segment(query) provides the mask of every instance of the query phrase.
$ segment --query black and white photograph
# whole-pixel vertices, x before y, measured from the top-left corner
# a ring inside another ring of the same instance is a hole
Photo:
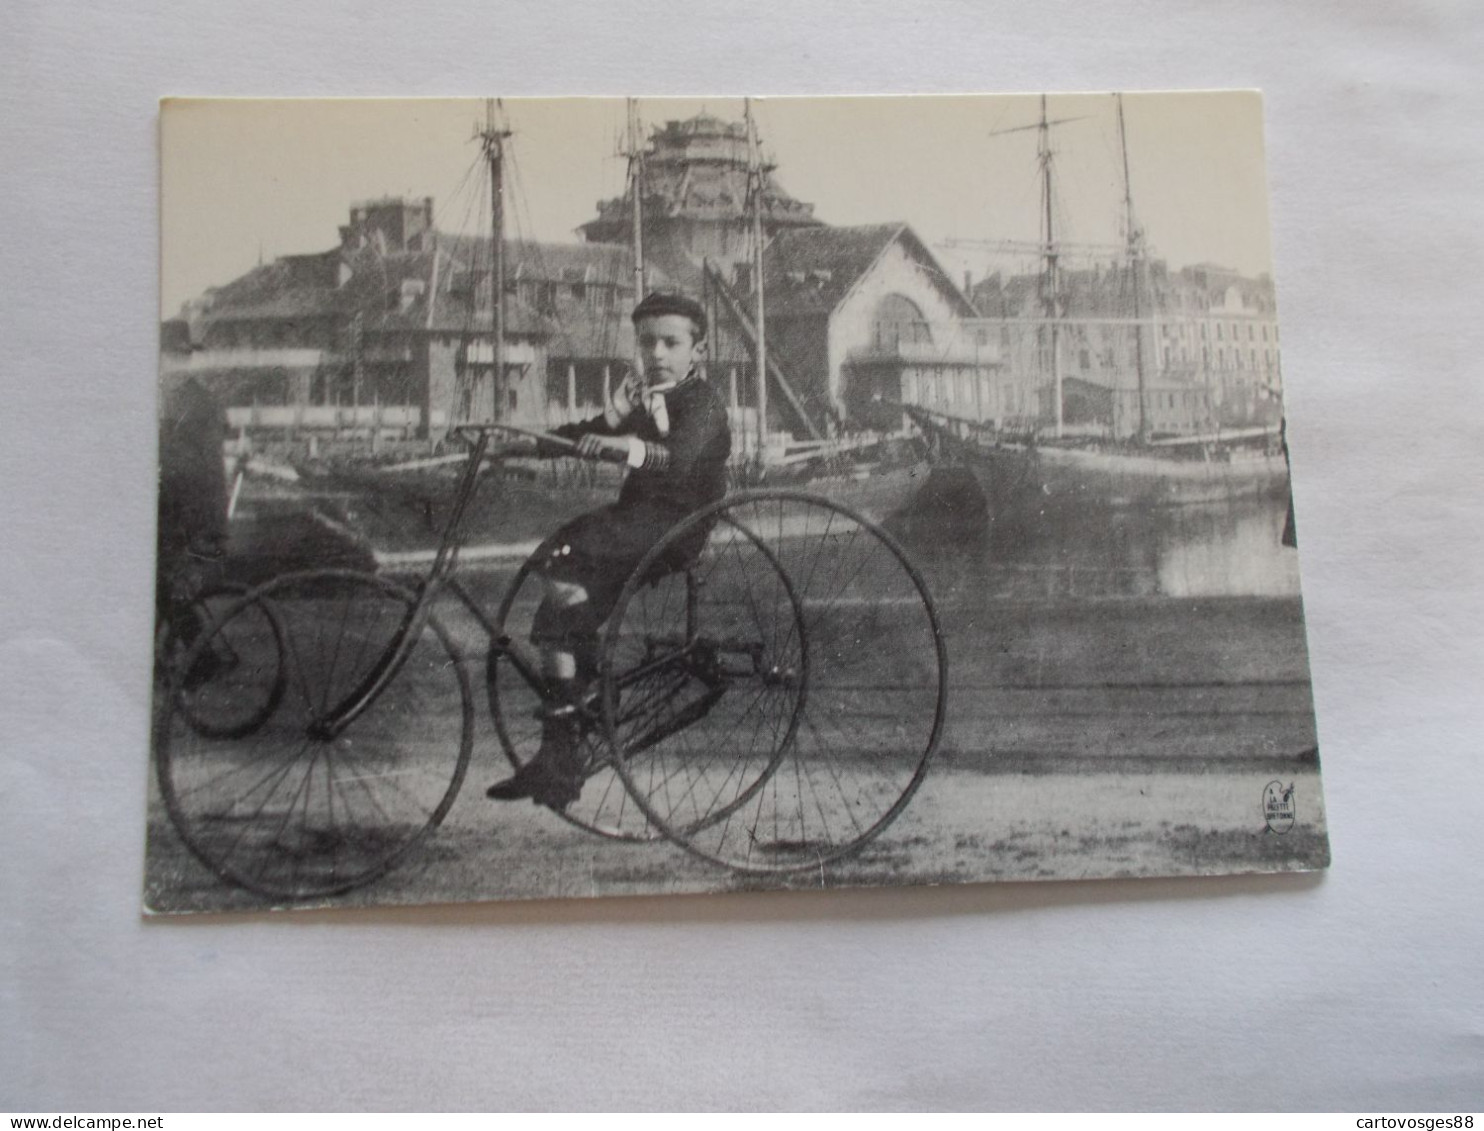
[[[161,107],[160,465],[153,743],[144,903],[157,912],[790,888],[1314,870],[1329,863],[1289,483],[1278,306],[1271,270],[1260,95],[1231,92],[804,99],[168,100]]]
[[[555,0],[533,5],[15,0],[2,6],[0,410],[0,1107],[11,1117],[189,1128],[213,1112],[658,1111],[1332,1112],[1335,1126],[1478,1121],[1484,1005],[1480,884],[1484,648],[1481,249],[1484,8],[1455,0],[1193,5],[1175,0],[1073,4]]]

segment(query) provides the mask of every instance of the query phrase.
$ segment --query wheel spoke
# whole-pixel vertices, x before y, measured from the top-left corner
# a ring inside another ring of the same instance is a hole
[[[292,899],[335,895],[380,876],[447,813],[466,771],[471,749],[472,710],[465,671],[446,632],[435,619],[415,616],[418,596],[385,579],[346,570],[287,575],[265,587],[212,630],[243,655],[247,635],[230,636],[251,609],[272,611],[260,620],[276,641],[274,697],[263,719],[248,733],[221,733],[197,726],[172,701],[156,729],[156,754],[161,792],[173,823],[188,848],[220,877],[267,896]],[[278,692],[290,681],[296,687],[289,706]],[[410,642],[403,635],[415,624],[420,630]],[[343,712],[329,726],[325,717],[331,710]]]
[[[700,855],[747,872],[813,868],[856,851],[889,824],[914,792],[939,739],[945,681],[942,641],[926,588],[890,538],[842,506],[786,490],[737,495],[670,534],[671,545],[707,521],[716,529],[693,569],[698,586],[696,671],[704,669],[711,648],[726,692],[707,711],[686,713],[699,700],[696,681],[641,680],[621,694],[605,693],[605,722],[616,750],[641,735],[655,736],[643,758],[616,767],[639,809],[668,836]],[[638,643],[676,633],[632,580],[621,597],[606,636],[605,669],[615,687],[641,658]],[[753,656],[752,671],[737,660]]]
[[[541,728],[534,718],[543,705],[541,690],[527,682],[511,662],[501,662],[497,651],[492,651],[487,668],[487,689],[494,727],[503,752],[513,766],[523,765],[536,755],[541,743]],[[626,841],[649,841],[663,835],[637,807],[610,764],[596,764],[584,783],[579,799],[559,814],[567,822],[604,837]],[[530,639],[533,619],[543,597],[541,580],[532,562],[527,561],[512,580],[497,611],[495,636],[517,641]],[[660,594],[646,588],[641,593],[645,624],[651,626],[671,616],[675,594],[662,582]],[[593,742],[607,742],[599,733],[586,738],[590,764],[595,763]],[[626,692],[625,712],[636,695],[646,694],[644,687],[637,685]],[[626,743],[634,725],[631,719],[623,728]],[[635,600],[636,615],[642,601]]]

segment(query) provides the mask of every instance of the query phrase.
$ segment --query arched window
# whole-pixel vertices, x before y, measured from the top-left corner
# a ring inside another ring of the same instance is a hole
[[[912,300],[901,294],[891,293],[882,298],[876,308],[874,324],[875,344],[880,349],[894,349],[902,343],[928,343],[932,341],[930,327],[921,310]]]

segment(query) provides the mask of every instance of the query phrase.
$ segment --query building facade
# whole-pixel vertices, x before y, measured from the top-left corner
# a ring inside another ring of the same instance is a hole
[[[768,246],[764,269],[769,344],[787,373],[794,374],[802,400],[834,430],[896,430],[902,427],[902,405],[915,405],[980,418],[980,409],[993,400],[999,368],[999,347],[973,325],[975,310],[910,227],[902,223],[853,227],[824,227],[780,233]]]
[[[199,297],[162,326],[162,368],[193,374],[215,389],[240,427],[332,428],[339,432],[439,437],[454,423],[497,420],[538,429],[598,412],[635,361],[630,312],[635,302],[632,196],[599,202],[597,218],[581,228],[583,243],[504,242],[503,371],[495,373],[493,259],[489,241],[437,231],[432,199],[385,198],[352,204],[337,245],[323,252],[281,257]],[[764,285],[768,433],[817,438],[854,430],[896,430],[904,425],[900,406],[911,403],[980,419],[999,418],[1009,403],[999,340],[974,321],[976,310],[919,238],[904,223],[834,228],[814,217],[814,206],[789,197],[767,169],[761,175],[763,249],[756,248],[745,127],[703,115],[656,127],[645,149],[641,198],[647,288],[678,285],[705,302],[712,326],[705,365],[729,399],[738,436],[757,433],[757,285]]]
[[[1116,437],[1201,434],[1226,428],[1275,423],[1281,414],[1281,358],[1274,289],[1270,277],[1249,278],[1209,263],[1174,271],[1159,260],[1133,265],[1127,262],[1059,272],[1055,302],[1061,317],[1053,334],[1041,275],[991,276],[972,288],[973,301],[1002,347],[1010,385],[1018,389],[1022,403],[1034,403],[1034,418],[1041,428],[1055,419],[1052,348],[1054,340],[1063,388],[1062,417],[1066,428]]]
[[[163,370],[193,373],[222,396],[235,422],[358,430],[371,428],[435,438],[453,422],[501,419],[539,429],[604,403],[606,388],[625,375],[634,352],[627,314],[633,303],[632,257],[625,247],[506,241],[503,373],[496,380],[491,252],[487,241],[439,233],[432,225],[433,202],[392,199],[355,204],[336,248],[320,253],[282,257],[198,298],[162,327]]]

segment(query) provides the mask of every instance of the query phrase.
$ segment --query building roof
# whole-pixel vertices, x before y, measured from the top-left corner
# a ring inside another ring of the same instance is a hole
[[[257,267],[235,280],[210,292],[204,318],[209,321],[234,321],[310,317],[334,313],[342,307],[335,293],[335,274],[338,252],[328,252],[319,257],[301,256],[287,257]],[[323,259],[323,265],[315,264],[314,259]]]
[[[529,276],[551,281],[601,283],[615,285],[632,285],[633,253],[629,246],[618,244],[588,243],[556,243],[552,242],[508,240],[506,244],[506,277],[513,279]]]
[[[893,243],[900,242],[909,255],[921,263],[962,316],[972,317],[975,312],[956,285],[945,274],[927,247],[904,222],[848,227],[821,227],[781,231],[769,244],[764,255],[764,285],[768,306],[781,317],[831,313]]]
[[[1164,260],[1148,260],[1143,295],[1151,297],[1163,309],[1173,311],[1180,317],[1198,317],[1235,285],[1245,306],[1255,313],[1271,313],[1274,308],[1274,290],[1270,276],[1246,277],[1229,268],[1203,264],[1171,271]],[[1064,268],[1059,274],[1059,289],[1066,317],[1130,316],[1133,308],[1133,288],[1126,261],[1083,268]],[[1003,277],[994,274],[973,287],[973,299],[985,317],[1038,317],[1042,311],[1042,275],[1034,273]]]
[[[805,229],[780,233],[769,243],[764,256],[764,283],[768,306],[777,308],[779,314],[827,313],[833,310],[905,226],[900,223],[842,228]]]
[[[387,251],[373,243],[278,259],[210,292],[201,316],[205,323],[283,321],[328,317],[350,320],[360,315],[363,333],[422,330],[450,333],[476,332],[490,327],[488,241],[440,234],[428,249]],[[516,335],[563,338],[579,356],[605,356],[599,346],[613,337],[601,313],[577,303],[538,311],[519,293],[518,284],[524,279],[632,290],[632,252],[623,246],[596,244],[564,244],[511,240],[505,242],[507,288],[518,288],[505,299],[507,331]]]

